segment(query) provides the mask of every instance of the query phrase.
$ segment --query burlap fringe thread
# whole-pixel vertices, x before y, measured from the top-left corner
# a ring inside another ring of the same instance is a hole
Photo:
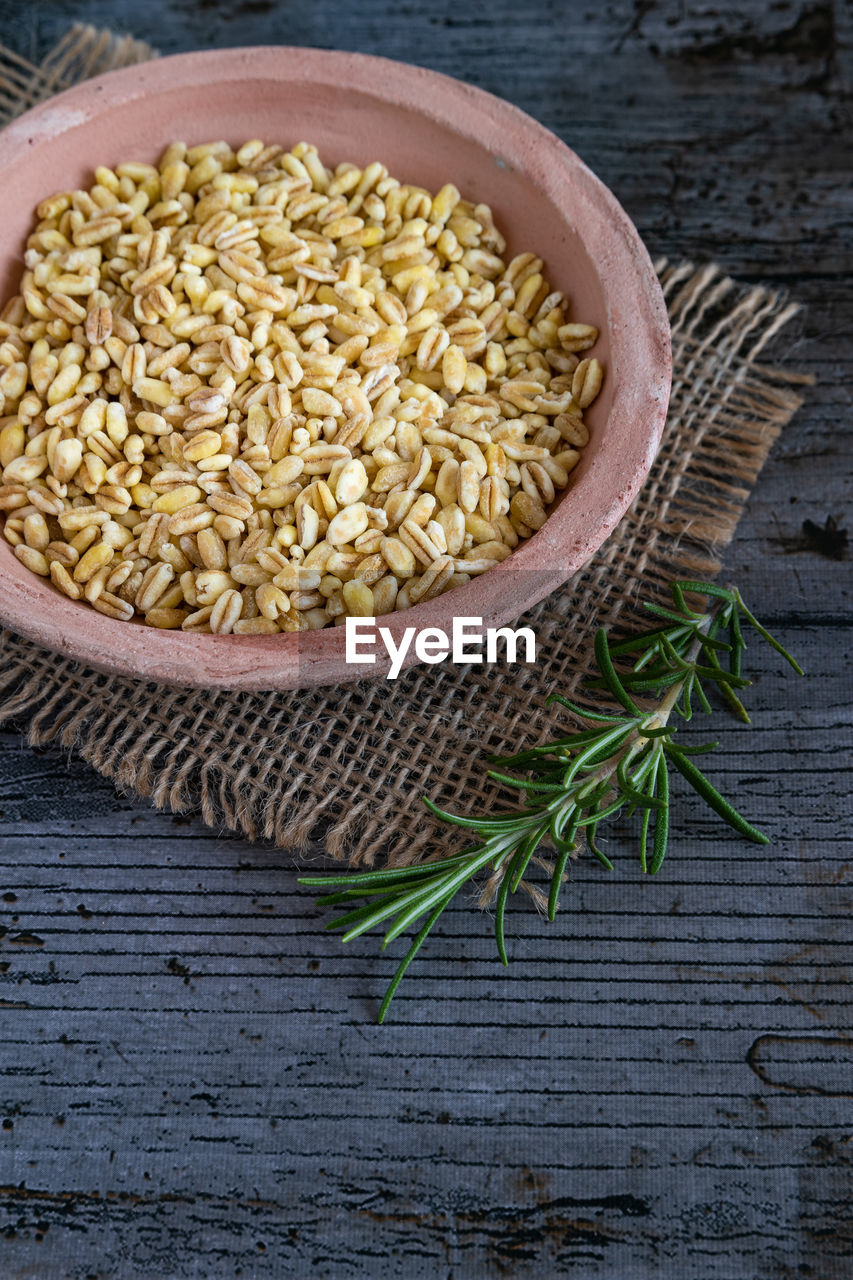
[[[151,46],[134,39],[76,23],[38,66],[6,47],[0,45],[0,127],[40,102],[93,76],[148,60],[157,54]]]
[[[323,830],[326,853],[354,864],[404,864],[453,845],[452,834],[427,817],[418,800],[422,793],[469,812],[494,801],[496,788],[484,777],[483,752],[507,752],[545,737],[556,715],[543,702],[555,686],[571,696],[590,669],[593,630],[629,626],[640,619],[642,599],[663,599],[674,576],[713,577],[772,444],[801,402],[795,387],[809,380],[758,364],[761,352],[798,310],[773,290],[741,287],[711,266],[657,264],[673,328],[674,390],[663,444],[647,483],[615,533],[581,573],[524,619],[537,633],[539,660],[535,667],[425,667],[412,670],[394,684],[378,681],[301,692],[250,695],[176,690],[98,674],[4,632],[0,637],[0,722],[20,722],[31,746],[58,744],[75,751],[119,787],[151,798],[158,807],[176,812],[198,811],[206,823],[300,852]],[[146,57],[146,47],[79,28],[38,72],[40,86],[65,87],[74,65],[102,70],[85,50],[95,39],[112,66]],[[8,82],[0,81],[0,109],[8,99]],[[26,103],[46,94],[31,86]]]

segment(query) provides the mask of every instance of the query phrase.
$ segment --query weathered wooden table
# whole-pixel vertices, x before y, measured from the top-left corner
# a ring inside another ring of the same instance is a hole
[[[774,841],[756,852],[685,797],[666,874],[645,884],[626,855],[611,876],[582,863],[557,924],[547,931],[522,907],[511,915],[511,969],[496,966],[487,927],[464,906],[450,912],[381,1030],[371,1023],[391,964],[370,939],[343,950],[296,881],[289,859],[122,798],[77,760],[27,750],[13,731],[0,736],[3,895],[2,1218],[0,1275],[48,1280],[256,1277],[421,1278],[605,1276],[615,1280],[839,1280],[852,1274],[853,1064],[848,983],[851,940],[849,566],[839,539],[803,534],[803,521],[849,520],[853,205],[850,183],[852,14],[843,0],[698,5],[691,0],[432,3],[149,0],[144,6],[107,0],[2,0],[0,34],[24,55],[40,56],[73,17],[124,29],[171,52],[199,46],[277,42],[368,50],[446,70],[511,99],[562,135],[616,191],[655,253],[716,259],[743,279],[783,282],[807,308],[786,356],[818,381],[762,476],[727,560],[733,579],[811,673],[804,683],[756,650],[753,730],[720,719],[716,776]]]

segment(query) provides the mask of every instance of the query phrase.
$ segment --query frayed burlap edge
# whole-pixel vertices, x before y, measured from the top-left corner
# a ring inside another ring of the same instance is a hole
[[[157,54],[152,47],[140,41],[82,24],[75,24],[38,66],[5,46],[0,46],[0,127],[42,101],[93,76],[150,59]]]
[[[96,673],[7,633],[0,634],[0,721],[21,723],[31,746],[58,744],[75,751],[120,788],[148,797],[163,810],[199,812],[206,823],[300,852],[323,829],[329,855],[369,865],[379,858],[402,864],[453,844],[452,834],[426,816],[418,800],[424,792],[452,807],[475,809],[494,800],[494,786],[485,776],[481,756],[531,743],[548,732],[555,715],[543,703],[554,686],[571,695],[590,668],[592,635],[597,626],[624,627],[639,619],[641,599],[662,599],[673,576],[713,577],[772,444],[801,402],[796,387],[807,379],[761,365],[758,357],[798,310],[774,290],[741,287],[713,266],[671,265],[657,264],[672,323],[674,373],[671,407],[661,449],[642,492],[613,535],[580,574],[525,618],[539,638],[536,667],[426,667],[414,669],[392,685],[380,680],[327,689],[253,695],[175,690]],[[34,90],[24,105],[66,86],[74,60],[87,56],[88,75],[108,68],[85,54],[94,41],[113,67],[147,56],[146,47],[80,28],[59,58],[55,52],[38,71],[46,93]],[[0,112],[4,102],[6,63],[0,53]]]

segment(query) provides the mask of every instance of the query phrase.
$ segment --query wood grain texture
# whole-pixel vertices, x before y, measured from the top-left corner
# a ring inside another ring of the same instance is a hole
[[[740,278],[784,282],[806,309],[778,352],[818,381],[761,477],[728,557],[727,571],[811,673],[802,683],[756,648],[751,731],[717,716],[711,730],[724,744],[709,771],[774,841],[756,853],[684,795],[669,861],[657,881],[644,884],[627,852],[628,831],[613,833],[614,874],[578,865],[558,921],[547,930],[519,903],[509,913],[511,968],[497,966],[487,925],[462,904],[448,912],[381,1030],[371,1023],[393,961],[367,939],[343,948],[298,885],[286,853],[247,845],[117,795],[77,760],[29,751],[14,734],[0,734],[0,797],[2,1062],[0,1066],[0,1275],[48,1280],[176,1280],[238,1276],[389,1280],[564,1276],[642,1280],[843,1280],[853,1266],[853,1052],[850,985],[853,858],[850,830],[850,565],[810,550],[802,521],[850,520],[850,388],[853,383],[853,196],[849,179],[853,18],[844,0],[700,5],[690,0],[429,4],[271,0],[42,1],[28,7],[1,0],[2,36],[26,56],[40,56],[73,18],[121,28],[170,52],[201,46],[284,42],[375,51],[458,75],[512,100],[561,134],[616,191],[656,255],[714,257]]]

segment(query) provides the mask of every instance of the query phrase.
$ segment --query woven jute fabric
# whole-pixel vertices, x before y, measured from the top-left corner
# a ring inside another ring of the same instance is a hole
[[[673,577],[713,577],[772,443],[800,404],[799,377],[759,363],[761,354],[797,310],[774,290],[742,287],[713,267],[659,262],[658,269],[672,324],[674,375],[671,405],[660,453],[639,496],[610,539],[575,578],[520,620],[537,634],[537,663],[419,667],[392,682],[380,680],[286,693],[243,694],[178,690],[95,672],[5,632],[0,634],[0,720],[20,723],[32,745],[56,743],[76,751],[104,776],[174,812],[197,812],[212,826],[229,828],[297,852],[322,835],[328,854],[355,864],[404,863],[453,846],[453,833],[429,817],[419,800],[425,793],[452,808],[471,811],[495,802],[495,786],[485,777],[484,753],[504,753],[533,743],[552,731],[557,713],[545,708],[545,697],[556,688],[571,696],[591,670],[592,636],[599,625],[620,630],[641,620],[643,599],[662,600]],[[151,56],[147,46],[77,27],[40,68],[0,53],[0,109],[7,117],[77,79]]]
[[[150,59],[156,52],[148,45],[127,36],[122,36],[81,24],[75,24],[39,64],[33,63],[7,47],[0,45],[0,127],[38,103],[93,76]]]

